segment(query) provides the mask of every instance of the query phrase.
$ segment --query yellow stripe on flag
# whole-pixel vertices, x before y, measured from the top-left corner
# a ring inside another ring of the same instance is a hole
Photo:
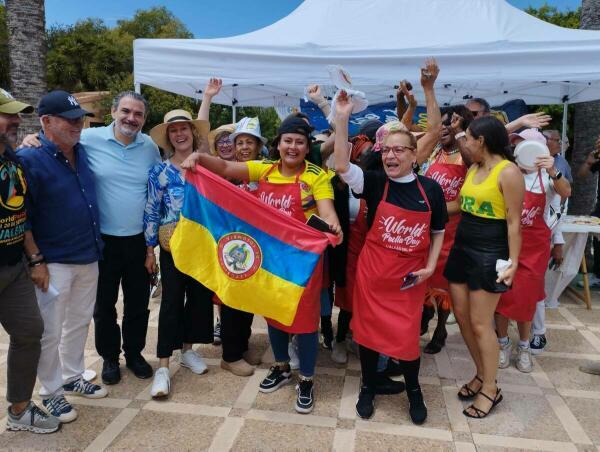
[[[229,277],[223,270],[219,262],[217,244],[207,228],[202,225],[181,216],[170,242],[173,258],[177,268],[182,272],[192,277],[217,294],[224,304],[236,309],[261,315],[275,320],[287,326],[292,325],[304,288],[283,279],[261,268],[254,274],[245,280],[235,280]]]

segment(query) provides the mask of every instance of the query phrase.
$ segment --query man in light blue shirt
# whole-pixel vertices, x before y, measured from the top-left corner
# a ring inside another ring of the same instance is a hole
[[[140,354],[145,346],[149,312],[148,308],[150,284],[149,273],[145,266],[146,258],[146,247],[143,231],[143,214],[146,202],[149,170],[160,160],[159,149],[149,136],[141,133],[148,111],[147,101],[136,92],[125,92],[118,95],[113,102],[111,113],[114,121],[108,126],[84,130],[80,139],[87,152],[90,169],[95,173],[97,195],[100,214],[100,228],[105,245],[103,258],[100,262],[98,289],[94,314],[96,349],[104,360],[102,376],[104,384],[117,384],[120,380],[119,358],[121,350],[121,333],[117,320],[116,304],[120,285],[123,289],[124,314],[122,323],[123,349],[127,365],[138,378],[150,378],[153,373],[151,367]]]

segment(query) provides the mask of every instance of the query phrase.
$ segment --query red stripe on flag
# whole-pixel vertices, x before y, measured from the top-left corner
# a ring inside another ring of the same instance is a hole
[[[226,180],[202,167],[197,164],[195,172],[186,171],[186,181],[193,185],[196,190],[206,198],[233,215],[283,242],[295,247],[320,254],[322,250],[322,242],[324,234],[328,239],[330,243],[335,244],[338,238],[334,235],[322,233],[293,218],[286,215],[277,209],[261,202],[254,196],[240,189]]]

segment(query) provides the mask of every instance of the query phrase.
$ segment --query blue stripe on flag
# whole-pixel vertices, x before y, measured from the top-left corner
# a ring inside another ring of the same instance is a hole
[[[185,202],[180,215],[202,225],[210,232],[216,244],[223,235],[235,232],[245,233],[257,241],[261,249],[263,256],[262,268],[267,271],[283,279],[302,287],[306,286],[320,257],[318,254],[297,248],[270,235],[235,216],[206,198],[191,184],[185,184]]]

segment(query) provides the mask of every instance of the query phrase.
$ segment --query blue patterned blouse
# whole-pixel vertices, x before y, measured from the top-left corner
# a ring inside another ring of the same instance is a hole
[[[178,168],[173,165],[169,160],[157,164],[149,171],[148,188],[148,197],[144,214],[144,228],[145,238],[147,246],[154,246],[158,245],[158,230],[159,226],[179,221],[180,211],[183,205],[184,191],[184,180]]]

